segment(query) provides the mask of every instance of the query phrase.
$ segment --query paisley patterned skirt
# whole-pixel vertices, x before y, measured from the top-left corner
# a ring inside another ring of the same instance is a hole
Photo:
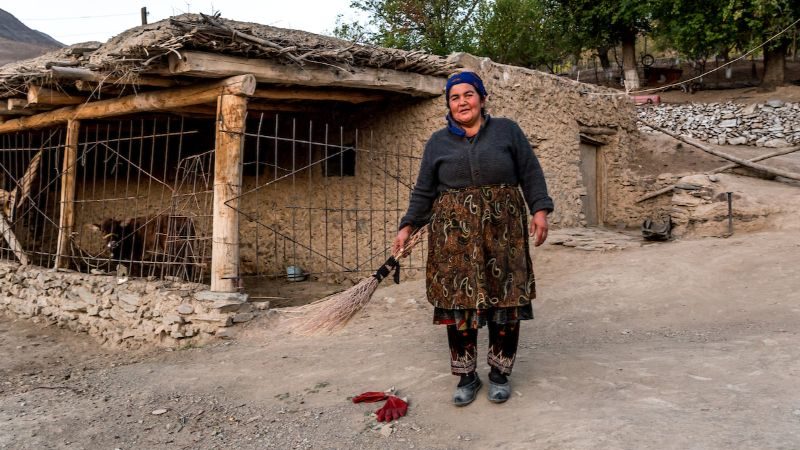
[[[528,244],[528,219],[523,198],[517,186],[492,185],[447,191],[441,194],[434,203],[429,232],[429,245],[426,273],[427,299],[436,308],[434,323],[459,324],[472,328],[482,325],[487,321],[508,322],[533,318],[531,302],[535,297],[535,282]]]

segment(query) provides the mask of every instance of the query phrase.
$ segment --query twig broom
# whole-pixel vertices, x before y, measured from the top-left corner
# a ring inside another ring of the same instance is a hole
[[[298,333],[308,335],[324,332],[332,332],[346,325],[353,316],[368,304],[381,281],[394,269],[395,273],[394,277],[395,282],[399,282],[399,261],[408,256],[412,248],[422,241],[426,234],[428,229],[427,225],[416,231],[411,235],[402,249],[395,253],[372,275],[365,278],[355,285],[347,289],[311,303],[294,309],[288,312],[300,314],[301,317],[293,318],[293,322],[290,326],[291,330]]]

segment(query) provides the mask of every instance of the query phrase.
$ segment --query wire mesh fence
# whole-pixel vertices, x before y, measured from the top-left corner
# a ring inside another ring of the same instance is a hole
[[[200,282],[207,281],[211,255],[213,190],[214,128],[210,122],[165,116],[81,123],[76,160],[64,167],[66,128],[0,135],[0,176],[4,226],[13,234],[33,264],[52,268],[57,257],[63,258],[71,269],[89,273],[115,273],[131,276],[173,277]],[[312,121],[263,113],[250,117],[244,139],[242,195],[235,201],[240,215],[240,276],[283,277],[292,265],[329,282],[355,279],[371,273],[390,256],[390,246],[407,203],[420,158],[411,152],[375,150],[371,133]],[[70,169],[75,174],[74,223],[65,254],[59,255],[58,244],[62,172]],[[0,239],[0,258],[10,260],[18,258],[7,239]],[[425,252],[423,247],[408,259],[406,269],[421,269]]]
[[[407,153],[376,150],[372,145],[374,137],[371,133],[287,116],[260,114],[248,121],[242,170],[244,175],[242,195],[237,199],[240,215],[241,269],[244,276],[278,277],[286,276],[288,267],[298,268],[323,280],[340,281],[345,278],[355,279],[371,273],[390,256],[390,245],[396,233],[399,221],[406,208],[419,160],[409,149]],[[408,268],[420,269],[425,252],[423,248],[415,252],[407,263]]]
[[[204,279],[210,254],[213,142],[201,130],[211,128],[200,123],[187,124],[186,120],[167,116],[157,116],[150,118],[81,123],[76,161],[63,167],[65,129],[61,128],[33,133],[0,136],[0,170],[5,176],[3,189],[13,206],[4,213],[10,229],[33,264],[51,267],[58,255],[66,261],[68,267],[82,272],[103,273],[113,272],[133,276],[173,277],[199,282]],[[59,255],[56,243],[58,238],[61,177],[67,170],[75,173],[74,223],[65,254]],[[0,245],[0,258],[11,259],[16,257],[7,238]]]
[[[0,232],[0,258],[9,260],[24,259],[35,265],[48,266],[56,250],[59,224],[59,203],[57,195],[65,135],[65,128],[53,128],[40,131],[0,135]]]

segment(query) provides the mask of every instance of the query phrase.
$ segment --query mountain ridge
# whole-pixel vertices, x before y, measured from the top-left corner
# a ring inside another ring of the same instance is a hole
[[[4,65],[8,63],[31,58],[38,56],[55,49],[64,47],[64,45],[50,36],[40,31],[31,29],[20,21],[10,13],[0,8],[0,65]]]

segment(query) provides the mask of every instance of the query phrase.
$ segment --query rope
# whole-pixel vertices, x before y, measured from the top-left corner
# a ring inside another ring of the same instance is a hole
[[[800,23],[800,19],[797,19],[791,24],[759,45],[751,49],[747,52],[739,57],[704,73],[689,79],[661,87],[631,91],[626,90],[626,93],[598,93],[586,91],[581,93],[585,95],[608,96],[613,96],[632,95],[650,92],[658,92],[666,90],[673,87],[680,86],[693,81],[720,70],[740,60],[745,58],[763,47],[768,43],[785,33],[799,23]]]

